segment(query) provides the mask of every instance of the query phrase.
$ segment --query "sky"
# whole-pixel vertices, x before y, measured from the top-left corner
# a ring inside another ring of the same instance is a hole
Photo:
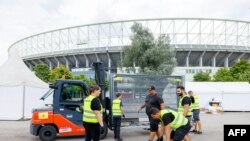
[[[0,66],[8,59],[8,47],[15,42],[28,36],[42,32],[67,27],[94,23],[134,19],[159,18],[213,18],[228,19],[250,21],[250,0],[0,0]]]

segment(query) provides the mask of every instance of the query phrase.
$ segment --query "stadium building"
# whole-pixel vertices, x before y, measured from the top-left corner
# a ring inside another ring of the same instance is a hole
[[[250,22],[244,21],[221,19],[195,18],[164,18],[162,19],[152,19],[130,20],[110,22],[90,24],[76,26],[53,30],[30,36],[20,40],[11,45],[10,48],[16,48],[19,52],[23,60],[30,69],[32,70],[36,64],[47,64],[52,69],[62,64],[66,65],[70,69],[75,72],[89,68],[92,62],[99,61],[103,62],[107,70],[114,72],[119,71],[118,66],[122,59],[122,47],[132,44],[130,38],[132,34],[130,27],[136,22],[139,23],[146,27],[154,34],[155,38],[161,34],[167,34],[170,38],[170,45],[174,48],[177,65],[173,74],[181,74],[186,75],[186,80],[192,80],[192,76],[196,73],[201,72],[208,72],[213,74],[221,67],[230,67],[236,60],[246,59],[250,61]]]

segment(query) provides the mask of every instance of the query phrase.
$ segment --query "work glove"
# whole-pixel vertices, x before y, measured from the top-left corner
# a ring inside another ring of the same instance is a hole
[[[138,114],[142,109],[141,107],[138,111]]]
[[[125,115],[123,113],[122,117],[125,118]]]
[[[104,133],[104,127],[102,126],[100,126],[100,132],[101,134]]]

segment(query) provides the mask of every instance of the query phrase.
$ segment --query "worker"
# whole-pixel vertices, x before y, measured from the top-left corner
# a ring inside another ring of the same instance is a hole
[[[122,138],[120,136],[121,118],[122,116],[125,117],[123,107],[122,101],[121,103],[122,95],[119,93],[116,94],[116,99],[113,100],[112,105],[113,122],[114,132],[114,139],[118,141],[122,141]]]
[[[188,91],[188,93],[190,97],[192,103],[191,106],[191,110],[193,114],[192,113],[193,117],[194,125],[194,130],[190,131],[198,134],[202,134],[201,123],[199,115],[200,113],[199,100],[197,95],[192,92],[194,91]]]
[[[174,141],[180,141],[184,140],[184,138],[188,133],[191,128],[190,124],[187,118],[186,118],[181,114],[172,110],[168,109],[160,110],[156,108],[152,108],[150,113],[151,113],[152,118],[156,119],[160,119],[163,125],[162,125],[164,128],[165,129],[166,141],[170,141],[171,139]],[[184,141],[191,141],[188,139]],[[172,133],[171,131],[172,128]]]
[[[185,87],[181,86],[177,86],[176,90],[176,94],[177,93],[179,97],[178,108],[178,113],[182,115],[187,118],[189,122],[188,122],[190,125],[191,127],[191,117],[192,115],[190,105],[191,105],[191,101],[190,97],[186,94],[185,89]],[[188,134],[184,137],[184,141],[188,141],[192,139],[191,138],[190,134]]]
[[[191,105],[191,101],[190,97],[186,94],[185,89],[185,87],[181,86],[177,86],[176,93],[177,93],[179,97],[178,108],[178,113],[179,113],[186,117],[189,121],[189,122],[191,121],[191,117],[192,115],[190,105]]]
[[[166,107],[165,106],[163,99],[159,96],[157,95],[156,90],[154,86],[152,86],[148,88],[148,95],[146,97],[145,101],[141,107],[140,108],[138,112],[144,108],[145,106],[146,108],[146,113],[149,119],[150,124],[150,128],[149,141],[153,141],[153,140],[157,134],[158,139],[156,140],[158,141],[163,141],[162,132],[162,131],[158,126],[160,122],[160,120],[158,119],[153,119],[151,116],[150,112],[151,108],[156,108],[160,110],[162,110]]]
[[[91,141],[93,138],[93,141],[99,141],[100,135],[100,130],[103,130],[103,125],[104,127],[102,116],[102,106],[100,101],[98,97],[99,97],[101,90],[102,89],[98,86],[97,85],[89,87],[89,91],[90,95],[89,95],[84,99],[83,112],[83,125],[85,129],[86,133],[85,137],[85,141]]]

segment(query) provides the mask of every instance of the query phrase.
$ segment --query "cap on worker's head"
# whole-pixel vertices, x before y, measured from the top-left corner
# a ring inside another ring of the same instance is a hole
[[[147,89],[150,90],[155,90],[155,87],[153,86],[151,86]]]

